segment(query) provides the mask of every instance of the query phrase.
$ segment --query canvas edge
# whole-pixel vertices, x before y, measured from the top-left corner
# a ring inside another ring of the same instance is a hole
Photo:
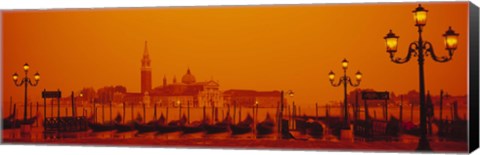
[[[0,136],[0,144],[4,143],[3,142],[3,101],[3,88],[3,72],[4,68],[3,57],[3,36],[3,15],[4,11],[2,10],[0,10],[0,64],[2,67],[0,73],[0,79],[2,82],[0,82],[0,99],[2,106],[0,106],[0,116],[2,116],[2,120],[0,120],[0,131],[1,129]]]
[[[469,1],[469,13],[468,11],[469,25],[468,27],[469,31],[468,44],[469,64],[468,68],[469,72],[469,108],[468,106],[469,116],[468,147],[470,153],[479,148],[479,118],[480,114],[479,109],[479,97],[480,99],[479,90],[479,57],[479,7],[474,4],[473,2]],[[417,2],[371,2],[365,3],[358,2],[354,3],[331,3],[291,4],[269,4],[247,5],[226,5],[212,6],[208,5],[204,6],[164,6],[130,7],[112,7],[94,8],[97,9],[132,9],[153,8],[162,7],[166,8],[185,7],[214,7],[261,6],[272,6],[279,5],[283,6],[294,5],[333,5],[364,4],[384,4],[415,3]],[[6,11],[30,11],[43,10],[41,9],[8,9],[4,10],[0,9],[0,64],[2,64],[0,75],[3,75],[3,13]],[[47,10],[63,10],[61,9],[74,10],[83,9],[87,10],[89,8],[51,8]],[[0,97],[3,104],[3,82],[0,85]],[[9,144],[3,142],[3,132],[0,132],[0,144]],[[377,150],[364,151],[362,150],[357,150],[357,153],[365,152],[376,153]],[[337,151],[346,151],[344,150],[330,150],[315,150],[320,152]],[[3,116],[3,106],[0,106],[0,116]],[[0,130],[3,129],[3,123],[0,119]],[[26,145],[24,144],[20,144],[10,143],[10,145]],[[201,147],[199,149],[213,149],[211,148]],[[356,150],[347,150],[347,152],[356,152]],[[459,1],[444,1],[448,3]],[[400,151],[396,151],[392,153],[403,153]],[[306,151],[304,150],[289,150],[292,151]],[[232,150],[239,150],[236,148],[229,148]],[[181,149],[190,149],[188,146]],[[0,76],[0,79],[3,81],[3,76]],[[45,144],[45,146],[51,146],[51,144]],[[34,144],[26,143],[32,145],[40,145],[38,144]],[[76,146],[67,144],[66,146]],[[109,146],[113,148],[118,146]],[[436,3],[431,1],[428,3]],[[55,145],[59,147],[63,145]],[[387,153],[390,151],[386,151],[383,153]],[[163,148],[170,148],[168,147],[160,147]],[[252,149],[255,150],[262,150],[260,149]],[[83,144],[77,146],[84,146]],[[281,148],[276,151],[282,150]],[[99,147],[105,147],[104,145]],[[245,150],[251,150],[250,148]]]
[[[469,144],[468,148],[470,153],[478,149],[479,145],[479,96],[479,36],[479,8],[474,3],[470,2],[469,9],[469,54],[469,79],[470,77],[469,84],[469,129]]]

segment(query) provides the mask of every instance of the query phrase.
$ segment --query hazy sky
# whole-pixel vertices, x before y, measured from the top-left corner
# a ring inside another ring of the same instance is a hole
[[[23,88],[16,88],[11,79],[12,73],[17,72],[23,77],[22,65],[27,62],[31,65],[30,78],[37,70],[41,75],[41,81],[36,88],[29,87],[29,95],[34,100],[40,100],[40,94],[43,89],[52,90],[60,89],[67,94],[85,87],[98,88],[111,85],[125,85],[130,92],[138,92],[140,88],[140,68],[144,45],[147,40],[152,64],[153,86],[161,86],[164,74],[170,84],[174,75],[179,82],[189,66],[198,82],[213,79],[219,81],[221,89],[292,90],[296,93],[294,99],[299,104],[325,103],[331,100],[341,100],[343,96],[343,88],[330,86],[327,73],[332,69],[337,75],[337,79],[342,74],[341,62],[344,57],[350,61],[348,74],[352,76],[358,69],[365,75],[359,88],[369,88],[404,93],[413,89],[418,90],[418,64],[415,56],[408,64],[399,65],[391,62],[385,48],[383,38],[391,28],[400,38],[398,56],[404,57],[409,43],[417,39],[417,30],[414,24],[412,12],[419,4],[413,3],[388,3],[390,4],[294,5],[260,6],[133,8],[111,9],[21,10],[2,12],[3,36],[3,100],[8,101],[10,96],[19,103],[23,101]],[[458,48],[452,61],[445,63],[436,63],[428,56],[425,63],[426,89],[437,94],[441,88],[453,95],[464,95],[467,91],[467,17],[468,2],[455,3],[423,3],[424,8],[429,9],[427,23],[424,33],[424,38],[433,44],[437,55],[446,55],[442,34],[451,26],[460,34]]]

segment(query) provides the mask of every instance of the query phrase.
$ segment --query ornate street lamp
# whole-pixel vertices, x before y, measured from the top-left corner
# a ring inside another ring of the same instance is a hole
[[[427,131],[426,126],[426,115],[425,92],[424,69],[424,57],[431,55],[432,59],[437,62],[447,62],[451,60],[454,52],[456,50],[458,41],[458,35],[460,34],[454,32],[450,27],[443,35],[445,43],[445,48],[448,52],[448,56],[437,56],[434,52],[433,47],[431,43],[423,40],[422,35],[423,28],[426,24],[428,10],[427,10],[420,5],[413,11],[414,16],[415,24],[418,28],[418,40],[410,43],[408,52],[406,58],[397,58],[394,56],[397,51],[398,39],[400,37],[396,36],[391,29],[388,34],[384,38],[386,42],[386,49],[387,53],[389,53],[391,61],[398,64],[402,64],[408,62],[412,56],[418,56],[419,72],[419,82],[420,104],[420,137],[418,145],[416,150],[431,150],[426,135]]]
[[[355,75],[356,83],[357,84],[352,83],[352,81],[350,77],[346,75],[346,72],[348,68],[348,63],[349,63],[345,58],[342,62],[342,67],[344,71],[344,75],[341,77],[340,78],[338,83],[336,85],[334,81],[335,77],[335,73],[332,71],[330,71],[328,76],[331,84],[332,86],[337,87],[343,84],[344,88],[344,120],[343,129],[349,129],[348,117],[347,102],[347,85],[349,85],[353,87],[355,87],[359,86],[363,75],[362,74],[360,71],[357,71]]]
[[[17,73],[15,72],[12,77],[15,85],[18,87],[24,85],[24,123],[26,122],[27,118],[27,89],[28,85],[33,86],[33,87],[37,85],[39,81],[40,77],[39,73],[38,72],[34,74],[34,77],[35,81],[33,84],[32,81],[27,75],[28,75],[29,66],[26,62],[23,67],[25,73],[25,77],[21,79],[20,83],[19,80],[18,82],[19,77]]]

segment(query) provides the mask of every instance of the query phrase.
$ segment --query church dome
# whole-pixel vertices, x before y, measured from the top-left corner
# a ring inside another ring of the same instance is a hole
[[[190,84],[195,83],[195,77],[191,74],[190,69],[188,69],[186,74],[182,77],[182,83],[186,84]]]

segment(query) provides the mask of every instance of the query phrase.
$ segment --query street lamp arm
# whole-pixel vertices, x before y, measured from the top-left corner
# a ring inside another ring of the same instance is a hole
[[[358,82],[355,84],[353,83],[351,79],[352,78],[348,78],[348,79],[349,84],[353,87],[356,87],[360,85],[361,80],[355,80]]]
[[[427,56],[431,55],[432,59],[438,62],[445,63],[443,62],[447,62],[451,60],[453,55],[453,51],[452,50],[448,50],[449,52],[448,57],[446,56],[439,56],[435,55],[434,48],[433,50],[433,46],[430,42],[426,41],[424,44],[424,46],[426,49],[425,55]]]
[[[337,84],[334,83],[334,80],[331,80],[330,82],[332,86],[337,87],[341,85],[343,81],[343,80],[341,77]]]
[[[32,83],[31,80],[28,80],[28,83],[32,86],[37,86],[38,84],[38,80],[35,80],[35,83]]]
[[[14,81],[14,84],[18,87],[22,86],[25,82],[25,78],[24,80],[23,78],[19,84],[18,81]]]
[[[406,57],[404,58],[397,58],[399,57],[395,58],[394,55],[394,53],[392,52],[390,52],[390,57],[392,62],[399,64],[402,64],[408,62],[411,58],[413,56],[417,56],[417,54],[418,54],[416,50],[418,49],[418,43],[416,42],[412,42],[411,44],[410,42],[408,53]]]

